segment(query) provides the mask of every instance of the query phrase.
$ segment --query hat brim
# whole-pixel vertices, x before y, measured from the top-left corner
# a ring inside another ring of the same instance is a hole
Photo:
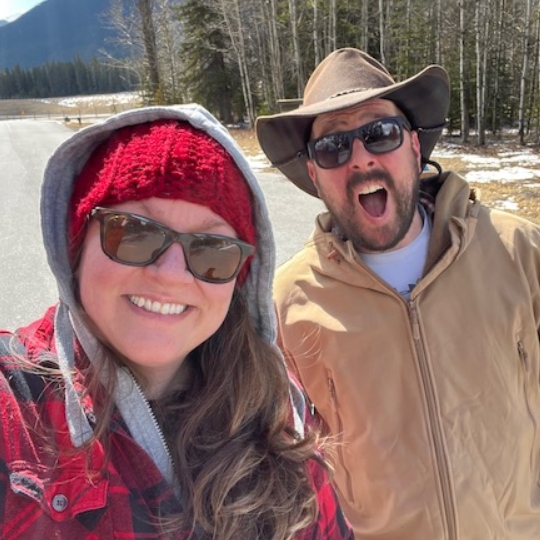
[[[307,160],[305,149],[310,133],[313,120],[319,115],[348,108],[376,98],[383,98],[392,101],[406,116],[414,129],[418,130],[422,156],[424,160],[428,159],[440,136],[445,123],[450,101],[450,86],[447,72],[441,66],[429,66],[413,77],[389,86],[348,93],[279,114],[259,117],[256,122],[256,130],[260,146],[272,164],[297,186],[311,195],[317,197],[317,192],[309,175],[306,164]]]

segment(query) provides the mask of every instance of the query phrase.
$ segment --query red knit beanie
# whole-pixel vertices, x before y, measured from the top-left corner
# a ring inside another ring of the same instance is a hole
[[[110,138],[95,149],[76,179],[70,204],[69,227],[70,244],[72,253],[76,253],[82,241],[87,218],[93,208],[156,197],[167,199],[179,199],[206,206],[226,220],[233,228],[240,239],[255,245],[256,235],[253,221],[251,192],[244,177],[227,151],[214,139],[204,132],[195,128],[188,123],[174,120],[162,120],[120,128]],[[249,264],[245,264],[238,278],[239,284],[244,282]]]

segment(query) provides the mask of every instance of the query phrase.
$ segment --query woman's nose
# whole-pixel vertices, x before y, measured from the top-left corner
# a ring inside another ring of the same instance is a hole
[[[189,269],[184,251],[183,246],[175,242],[150,266],[155,273],[162,279],[191,281],[195,278]]]

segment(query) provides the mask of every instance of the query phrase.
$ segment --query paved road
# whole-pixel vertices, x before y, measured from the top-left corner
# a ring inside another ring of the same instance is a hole
[[[73,132],[60,123],[52,121],[14,120],[0,122],[0,328],[14,328],[39,317],[48,306],[56,301],[57,295],[55,282],[48,268],[42,243],[39,222],[39,197],[40,185],[47,159],[56,147]],[[301,247],[312,228],[315,216],[322,207],[320,202],[297,189],[277,173],[257,173],[266,197],[276,237],[278,265],[286,260]]]

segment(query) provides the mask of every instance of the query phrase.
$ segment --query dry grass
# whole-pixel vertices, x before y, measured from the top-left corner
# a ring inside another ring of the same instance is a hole
[[[477,188],[480,192],[482,202],[491,207],[500,208],[530,220],[540,225],[540,191],[538,181],[524,181],[520,180],[515,182],[501,182],[497,181],[485,182],[470,182],[471,186]],[[453,158],[441,158],[437,160],[444,170],[451,170],[465,176],[471,170],[469,164],[458,157]],[[464,153],[488,157],[493,156],[494,152],[493,147],[489,146],[481,148],[472,145],[468,145],[464,147]],[[514,143],[499,148],[499,152],[510,151],[518,152],[523,149]],[[507,203],[510,203],[518,209],[509,208]],[[526,162],[522,167],[527,168]]]
[[[482,201],[489,206],[498,208],[510,201],[518,206],[518,210],[514,210],[504,207],[505,210],[530,220],[540,225],[540,188],[523,181],[505,183],[494,181],[478,183],[471,182],[471,186],[480,190]],[[248,156],[254,156],[260,153],[260,148],[254,131],[246,129],[231,129],[232,135]],[[461,147],[464,153],[480,155],[486,157],[494,157],[497,152],[508,150],[518,151],[521,149],[514,143],[509,143],[506,147],[497,146],[497,151],[490,144],[484,148],[480,148],[471,144]],[[459,174],[464,175],[471,171],[470,164],[456,156],[451,158],[442,158],[436,159],[444,170],[452,170]],[[453,142],[453,146],[457,145]]]
[[[8,116],[23,118],[41,117],[58,119],[73,129],[78,129],[91,121],[96,121],[92,116],[112,114],[119,111],[139,106],[137,100],[126,103],[116,101],[109,96],[95,96],[88,98],[80,97],[75,106],[69,107],[63,104],[64,100],[60,98],[45,100],[0,100],[0,118]],[[471,182],[472,186],[480,189],[482,200],[487,204],[494,207],[499,207],[509,200],[517,206],[517,210],[507,210],[540,224],[540,189],[525,181],[519,181],[511,183],[491,182],[478,184]],[[258,156],[261,151],[254,131],[249,129],[231,129],[231,134],[248,156]],[[444,170],[452,170],[465,176],[470,170],[470,165],[456,154],[456,157],[437,159]],[[501,144],[493,145],[488,144],[485,148],[480,148],[470,145],[460,147],[463,153],[480,155],[486,157],[494,156],[501,151]],[[520,151],[515,143],[510,142],[504,150]],[[452,141],[453,146],[457,145]]]
[[[127,101],[112,98],[106,95],[86,96],[79,96],[72,98],[23,99],[0,100],[0,117],[27,118],[68,118],[76,121],[78,117],[114,114],[123,110],[139,106],[139,99],[130,93]]]
[[[509,183],[491,182],[489,183],[483,183],[478,185],[481,191],[481,198],[488,206],[499,207],[501,202],[511,199],[518,207],[518,210],[505,209],[510,212],[530,220],[540,225],[540,190],[536,187],[529,187],[525,184],[517,183]]]

